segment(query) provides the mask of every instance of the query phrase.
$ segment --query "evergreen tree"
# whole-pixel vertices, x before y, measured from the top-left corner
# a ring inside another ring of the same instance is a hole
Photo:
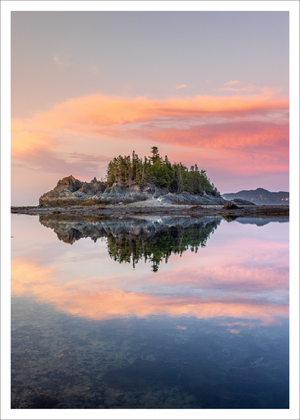
[[[215,196],[221,196],[217,189],[207,176],[205,170],[199,171],[197,164],[191,166],[190,170],[180,162],[179,164],[175,163],[171,164],[166,154],[164,161],[159,155],[158,148],[154,146],[151,149],[151,155],[148,160],[145,156],[143,162],[133,150],[132,156],[126,156],[122,157],[121,155],[109,162],[107,170],[107,184],[110,186],[117,182],[123,182],[127,185],[134,183],[138,184],[142,186],[149,182],[153,182],[159,187],[167,188],[171,193],[187,191],[193,194],[202,194],[204,191]]]
[[[152,165],[153,164],[159,159],[160,159],[159,153],[158,152],[158,148],[154,146],[151,149],[152,156],[149,157],[150,161],[152,161]]]
[[[176,166],[177,182],[177,192],[179,193],[183,192],[184,188],[182,173],[182,166],[180,161],[180,164]]]

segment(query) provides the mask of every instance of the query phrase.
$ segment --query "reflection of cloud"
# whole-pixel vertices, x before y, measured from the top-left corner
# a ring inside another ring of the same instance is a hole
[[[253,294],[263,293],[272,295],[273,291],[280,291],[285,294],[288,289],[288,264],[289,244],[285,242],[276,242],[272,243],[251,239],[240,239],[236,242],[228,241],[226,249],[222,246],[219,247],[215,245],[215,252],[206,258],[202,263],[187,272],[187,266],[179,266],[173,270],[171,276],[162,272],[158,272],[152,281],[154,289],[158,288],[161,284],[172,287],[180,285],[182,287],[205,290],[206,293],[221,292],[225,292],[231,295],[240,295],[244,293]],[[185,256],[186,263],[193,265],[194,255],[191,253]],[[215,254],[218,255],[218,264],[214,264],[215,258]],[[259,254],[259,262],[257,259]]]
[[[224,322],[224,323],[222,322],[218,325],[222,326],[246,326],[250,328],[254,328],[255,326],[256,325],[252,322],[243,322],[239,321],[237,322],[231,322],[233,323]]]
[[[44,267],[39,265],[35,263],[30,263],[25,260],[20,259],[12,262],[11,267],[11,277],[12,279],[11,288],[13,296],[20,296],[27,293],[31,294],[35,288],[38,288],[39,294],[44,292],[53,279],[54,267]]]
[[[53,267],[42,267],[33,262],[22,259],[14,259],[12,263],[12,296],[18,296],[25,295],[34,297],[37,301],[53,305],[56,309],[72,315],[94,319],[107,319],[116,317],[131,316],[145,317],[152,315],[185,316],[194,316],[198,318],[209,318],[228,317],[249,320],[259,320],[261,324],[268,325],[276,323],[276,317],[288,317],[288,304],[264,302],[260,297],[257,301],[255,298],[249,299],[243,295],[238,296],[232,291],[226,298],[218,297],[205,298],[194,296],[156,296],[150,293],[127,291],[113,286],[114,278],[102,276],[71,281],[65,284],[59,281],[59,277]],[[119,276],[117,282],[121,281]],[[177,326],[182,329],[186,327]]]
[[[289,244],[285,242],[269,242],[261,240],[247,239],[241,238],[237,241],[227,240],[225,248],[223,244],[219,246],[215,243],[213,252],[206,251],[204,256],[201,252],[200,262],[195,266],[195,256],[191,253],[186,253],[184,263],[176,267],[170,275],[159,271],[154,278],[145,278],[146,285],[143,289],[150,293],[158,293],[161,287],[165,290],[176,290],[177,294],[189,296],[198,296],[209,299],[218,299],[221,295],[223,303],[227,302],[239,304],[240,299],[246,297],[250,300],[273,304],[272,299],[276,299],[276,303],[288,304],[288,287],[289,269],[288,265],[289,251]]]

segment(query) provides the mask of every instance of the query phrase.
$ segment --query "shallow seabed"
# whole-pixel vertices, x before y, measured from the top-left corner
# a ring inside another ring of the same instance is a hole
[[[11,408],[289,408],[288,265],[288,222],[246,219],[229,222],[215,218],[195,221],[181,220],[176,224],[162,220],[122,222],[113,229],[108,221],[95,221],[93,230],[90,223],[73,225],[74,220],[62,224],[57,219],[42,225],[35,216],[12,215],[12,325]]]

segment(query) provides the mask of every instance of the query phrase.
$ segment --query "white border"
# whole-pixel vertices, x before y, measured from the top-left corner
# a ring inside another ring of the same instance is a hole
[[[5,1],[2,9],[12,11],[103,11],[292,11],[296,13],[299,8],[296,4],[296,0],[288,1],[277,0],[271,1],[242,1],[238,0],[234,1],[219,1],[215,0],[211,1],[124,1],[80,1],[76,0],[71,3],[68,1]]]
[[[1,1],[1,8],[1,258],[1,403],[1,418],[6,420],[11,419],[96,419],[100,418],[119,419],[133,419],[138,418],[149,419],[156,418],[189,419],[199,418],[212,419],[299,419],[299,268],[298,264],[299,254],[299,1],[293,1],[131,1],[23,1]],[[10,140],[10,11],[50,11],[157,11],[290,11],[290,146],[290,189],[291,193],[290,224],[291,228],[290,265],[291,272],[290,281],[291,288],[290,301],[291,336],[290,341],[291,369],[290,410],[184,410],[83,410],[10,410],[10,346],[6,345],[10,342]]]

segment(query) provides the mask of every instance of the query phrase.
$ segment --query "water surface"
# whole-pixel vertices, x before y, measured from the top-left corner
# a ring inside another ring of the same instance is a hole
[[[12,408],[289,408],[288,290],[288,221],[243,218],[229,221],[219,218],[203,219],[155,217],[128,219],[99,219],[12,215],[12,337],[11,394]]]

